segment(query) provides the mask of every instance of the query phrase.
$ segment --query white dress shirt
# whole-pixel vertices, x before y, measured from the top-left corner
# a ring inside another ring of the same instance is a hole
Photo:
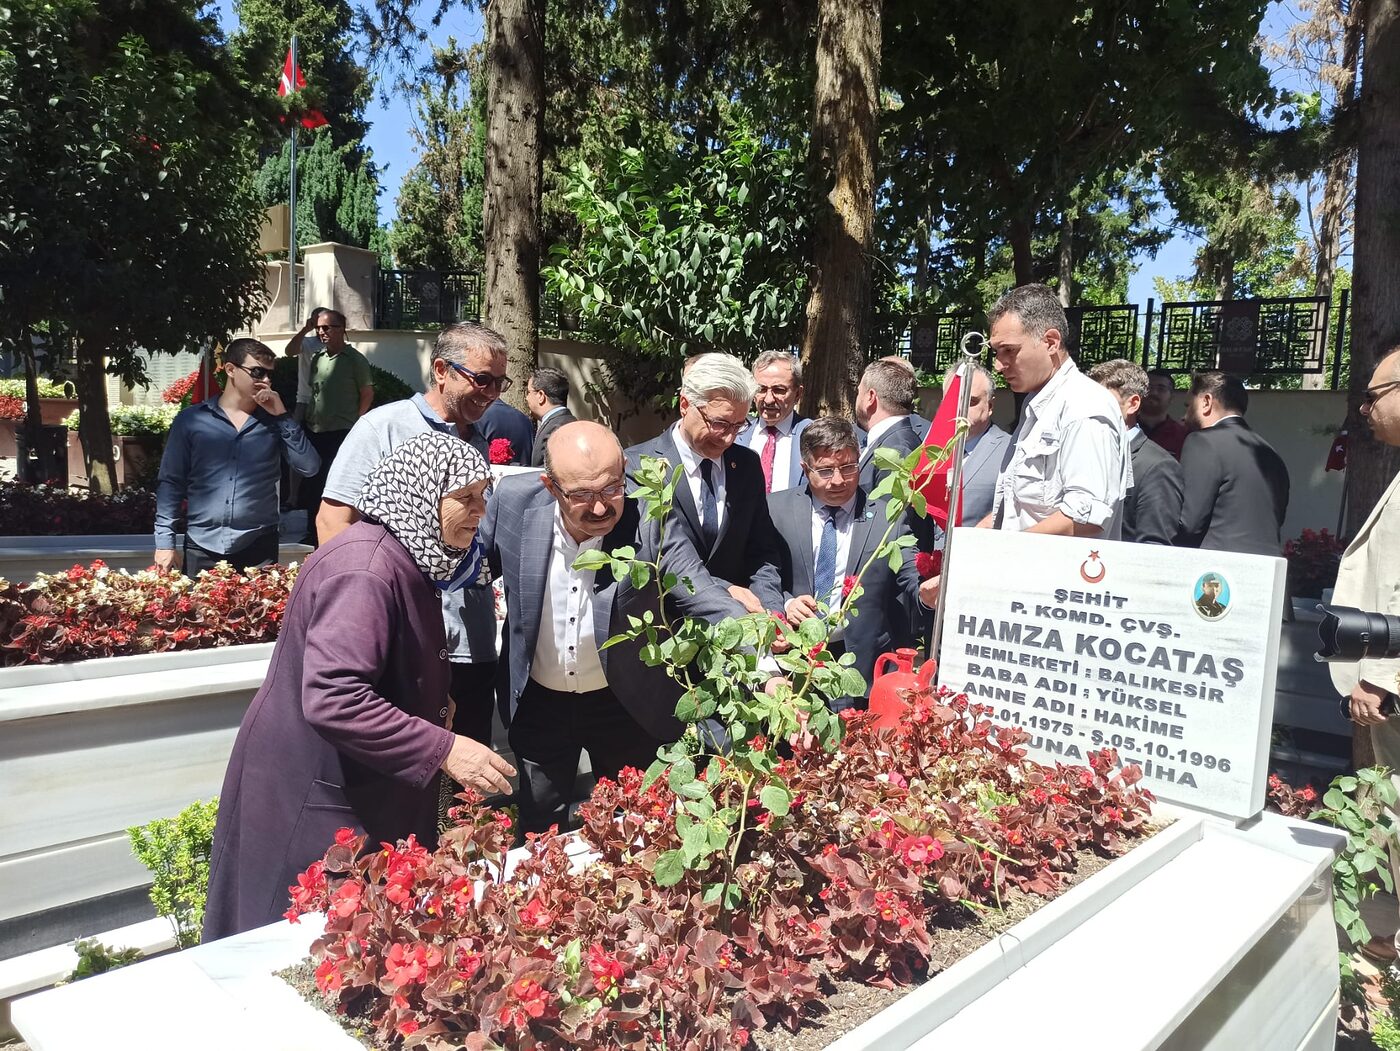
[[[1010,458],[997,481],[993,512],[1000,529],[1023,531],[1059,511],[1077,523],[1100,526],[1103,539],[1121,540],[1123,498],[1132,484],[1131,453],[1117,399],[1105,388],[1085,376],[1067,359],[1042,389],[1025,401]]]
[[[672,436],[680,457],[685,479],[697,513],[703,516],[701,493],[702,479],[700,467],[701,458],[691,447],[677,424],[673,426]],[[713,466],[711,475],[718,513],[715,525],[717,532],[722,525],[726,515],[726,494],[724,465],[721,458],[709,458]]]
[[[775,427],[778,434],[772,469],[771,491],[776,492],[793,487],[797,482],[791,478],[793,431],[795,424],[795,412],[790,412],[782,421],[771,425],[764,422],[762,418],[758,417],[747,445],[761,457],[767,442],[769,426]]]
[[[607,682],[594,634],[593,593],[595,570],[573,570],[572,565],[581,551],[599,549],[603,543],[603,537],[591,538],[580,544],[574,541],[565,528],[560,510],[556,505],[554,513],[554,530],[531,678],[545,688],[559,692],[583,693],[604,689]]]

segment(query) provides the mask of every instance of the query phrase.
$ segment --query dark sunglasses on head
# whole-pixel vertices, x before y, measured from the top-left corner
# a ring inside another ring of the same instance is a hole
[[[238,363],[229,363],[249,374],[252,379],[257,380],[270,379],[273,374],[273,369],[260,366],[249,367]]]

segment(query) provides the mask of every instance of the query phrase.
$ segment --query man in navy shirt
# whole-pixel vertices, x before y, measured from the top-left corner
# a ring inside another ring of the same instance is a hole
[[[296,473],[308,477],[317,472],[321,461],[302,428],[288,412],[270,383],[275,356],[272,350],[254,338],[235,339],[224,353],[225,386],[220,398],[187,407],[173,420],[160,467],[155,524],[155,564],[162,568],[181,569],[191,577],[223,560],[240,570],[277,561],[279,543],[279,479],[282,456]],[[175,538],[183,518],[186,536],[183,554],[175,547]]]

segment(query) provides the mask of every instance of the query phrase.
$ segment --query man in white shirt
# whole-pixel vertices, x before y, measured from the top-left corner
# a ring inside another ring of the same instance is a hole
[[[1121,409],[1113,395],[1079,371],[1063,343],[1068,323],[1055,292],[1043,285],[1026,285],[1005,293],[987,313],[996,367],[1013,391],[1027,395],[1013,439],[1014,445],[999,475],[992,511],[979,526],[1066,536],[1121,538],[1123,501],[1131,482],[1130,452],[1123,428]]]
[[[752,369],[755,386],[754,405],[757,414],[740,434],[737,443],[758,453],[765,480],[766,493],[778,492],[798,485],[802,479],[799,439],[802,432],[810,421],[795,412],[803,394],[801,363],[791,353],[784,351],[767,351],[758,356]]]

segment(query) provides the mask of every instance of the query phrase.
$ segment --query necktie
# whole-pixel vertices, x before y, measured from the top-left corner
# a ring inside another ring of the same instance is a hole
[[[766,429],[766,441],[761,454],[761,463],[765,481],[765,491],[771,494],[773,487],[773,469],[778,440],[778,433],[776,428],[769,425]]]
[[[819,602],[825,603],[829,601],[835,584],[837,541],[836,516],[839,511],[837,507],[823,507],[820,511],[825,517],[815,561],[814,574],[814,597]]]
[[[700,463],[702,482],[700,489],[701,501],[701,525],[706,555],[712,550],[718,535],[718,508],[712,475],[713,461],[703,458]]]

